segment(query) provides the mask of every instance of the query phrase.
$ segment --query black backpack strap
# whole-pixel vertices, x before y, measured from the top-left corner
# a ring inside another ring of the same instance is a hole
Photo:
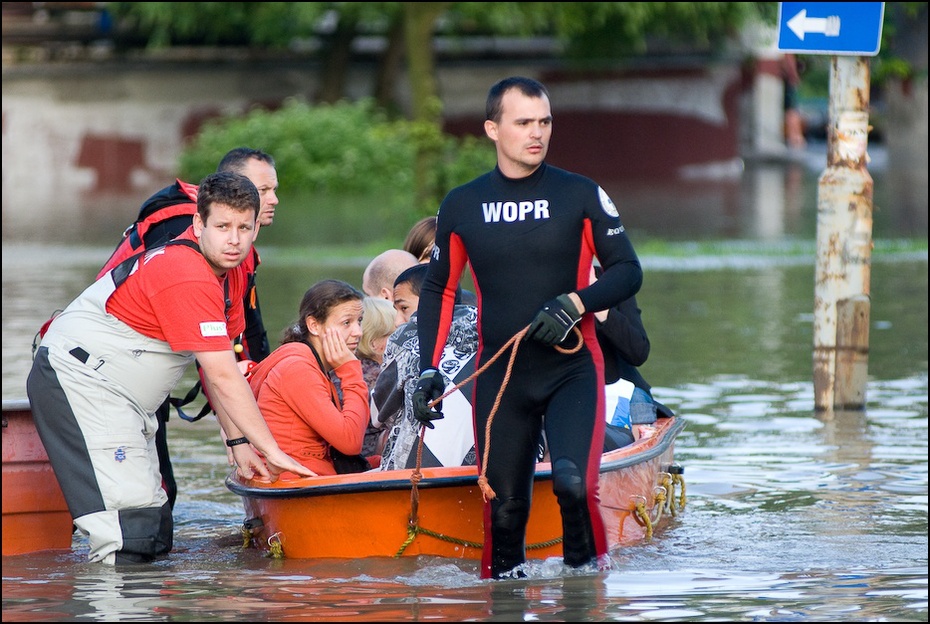
[[[194,386],[188,392],[183,398],[169,397],[168,401],[176,410],[180,418],[188,422],[195,422],[201,419],[211,412],[212,408],[208,401],[196,416],[191,416],[187,415],[182,408],[190,403],[195,399],[202,389],[201,381],[198,380]]]

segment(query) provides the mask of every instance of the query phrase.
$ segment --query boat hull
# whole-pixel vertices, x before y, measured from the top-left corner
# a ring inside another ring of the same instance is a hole
[[[2,448],[2,554],[6,556],[51,549],[66,549],[71,547],[73,528],[72,519],[43,445],[35,428],[28,400],[4,400],[2,406],[3,419]]]
[[[298,479],[273,483],[257,479],[243,480],[234,472],[227,477],[226,487],[243,498],[246,529],[256,547],[287,558],[349,558],[427,555],[472,559],[481,559],[483,536],[483,499],[477,483],[477,467],[422,468],[422,480],[413,488],[413,470],[373,472]],[[683,503],[683,494],[675,501],[675,483],[683,484],[679,468],[674,462],[674,440],[685,424],[679,418],[659,419],[652,437],[603,455],[599,483],[600,506],[610,549],[638,541],[650,534],[655,523]],[[552,490],[551,465],[540,462],[537,469],[527,533],[527,556],[536,560],[562,555],[560,510]]]

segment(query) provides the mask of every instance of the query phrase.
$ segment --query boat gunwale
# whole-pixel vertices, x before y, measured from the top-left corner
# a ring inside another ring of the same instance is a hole
[[[383,491],[410,490],[412,469],[385,471],[368,471],[359,473],[297,479],[301,484],[290,487],[277,484],[249,485],[242,482],[234,468],[225,479],[226,488],[243,498],[260,499],[287,499],[316,497],[340,494],[354,494]],[[656,433],[657,440],[649,447],[631,454],[636,444],[606,453],[605,458],[618,453],[623,456],[601,462],[600,473],[613,472],[649,461],[664,454],[687,424],[680,416],[675,416],[671,422]],[[425,468],[421,470],[423,477],[417,487],[421,489],[477,486],[478,472],[476,466]],[[543,482],[551,480],[551,466],[548,462],[538,464],[534,481]]]
[[[17,399],[2,399],[2,412],[13,411],[24,411],[28,410],[31,414],[31,405],[28,399],[22,398]]]

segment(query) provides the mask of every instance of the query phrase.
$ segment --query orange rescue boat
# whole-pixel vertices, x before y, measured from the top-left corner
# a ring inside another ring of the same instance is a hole
[[[293,558],[351,558],[430,555],[454,558],[481,559],[483,536],[483,499],[478,484],[478,467],[422,468],[420,481],[413,485],[414,470],[376,471],[270,482],[259,479],[244,480],[233,471],[226,479],[227,488],[242,497],[245,512],[244,531],[255,546],[275,556]],[[658,522],[681,511],[686,501],[682,467],[674,462],[674,440],[686,424],[680,417],[658,418],[651,436],[602,456],[599,486],[600,507],[605,522],[610,550],[650,537]],[[552,488],[550,463],[538,463],[536,473],[531,511],[527,531],[527,556],[533,559],[561,556],[561,516]]]
[[[73,530],[72,519],[43,445],[34,426],[30,406],[27,400],[2,400],[2,554],[6,556],[51,549],[67,549],[71,547]]]

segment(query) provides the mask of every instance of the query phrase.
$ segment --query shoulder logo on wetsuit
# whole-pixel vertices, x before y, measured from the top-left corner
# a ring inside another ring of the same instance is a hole
[[[598,192],[599,198],[602,208],[606,214],[612,217],[619,217],[619,214],[618,210],[613,202],[604,190],[600,187],[598,187]]]
[[[537,220],[550,219],[549,201],[544,199],[516,202],[511,201],[499,202],[483,202],[482,205],[485,221],[487,223],[524,221],[530,219]]]

